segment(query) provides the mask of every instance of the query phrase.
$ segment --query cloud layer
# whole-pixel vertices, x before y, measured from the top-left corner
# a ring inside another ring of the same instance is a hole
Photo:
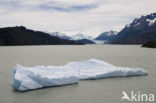
[[[23,25],[31,29],[39,30],[48,32],[53,31],[57,31],[69,34],[70,35],[78,33],[83,33],[89,35],[96,36],[100,33],[109,30],[113,30],[120,31],[125,25],[126,24],[130,23],[135,17],[140,17],[141,15],[145,15],[156,11],[156,0],[25,0],[0,0],[0,27],[10,26]]]

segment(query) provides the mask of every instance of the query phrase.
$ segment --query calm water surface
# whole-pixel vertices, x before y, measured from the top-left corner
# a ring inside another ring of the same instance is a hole
[[[20,46],[4,47],[0,47],[0,103],[124,103],[120,100],[124,89],[129,95],[130,91],[145,93],[153,93],[156,97],[156,49],[142,48],[138,45],[89,45],[81,46],[77,45],[69,46],[65,45],[63,46]],[[90,59],[93,58],[106,61],[107,62],[113,64],[117,66],[132,67],[138,67],[146,69],[150,72],[148,76],[133,77],[117,78],[111,78],[95,80],[80,81],[79,84],[65,86],[48,88],[42,89],[26,92],[21,93],[14,90],[11,85],[12,77],[12,73],[13,69],[16,64],[20,64],[25,66],[46,65],[63,65],[69,62],[74,61],[78,61],[83,60]]]

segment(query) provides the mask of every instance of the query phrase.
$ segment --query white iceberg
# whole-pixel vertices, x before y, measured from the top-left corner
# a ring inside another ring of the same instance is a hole
[[[147,75],[148,74],[146,70],[139,68],[135,68],[121,67],[117,67],[106,62],[95,59],[90,59],[90,60],[78,62],[72,62],[67,64],[66,66],[72,68],[75,72],[79,79],[96,79],[112,77],[121,77],[132,76],[136,76]]]
[[[20,91],[24,91],[29,90],[40,88],[52,86],[58,86],[77,83],[79,82],[79,79],[95,79],[113,77],[117,77],[136,76],[146,75],[148,74],[146,70],[139,68],[133,68],[117,67],[106,62],[94,59],[90,59],[92,60],[88,60],[79,62],[72,62],[67,64],[63,66],[43,66],[29,67],[25,67],[18,65],[14,68],[13,75],[13,80],[12,84],[15,89]]]
[[[71,84],[78,83],[79,80],[78,77],[73,74],[72,75],[72,71],[68,71],[68,69],[67,68],[63,68],[55,67],[53,69],[45,68],[44,69],[40,67],[41,68],[35,68],[25,67],[18,65],[17,65],[14,70],[13,73],[13,80],[12,84],[15,89],[21,91],[30,90],[40,88],[52,86],[57,86]]]

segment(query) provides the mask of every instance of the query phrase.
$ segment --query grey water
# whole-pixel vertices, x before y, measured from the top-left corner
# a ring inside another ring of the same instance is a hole
[[[0,47],[0,103],[125,103],[121,99],[123,90],[130,94],[132,90],[136,93],[141,92],[139,93],[154,94],[156,97],[156,49],[144,48],[140,47],[140,45],[58,45],[53,46],[8,46]],[[63,65],[69,62],[73,61],[77,61],[86,60],[92,58],[102,60],[112,64],[116,66],[131,67],[137,67],[142,68],[148,70],[149,75],[145,76],[123,77],[113,78],[108,78],[96,80],[90,80],[80,81],[79,84],[69,85],[65,86],[55,87],[41,89],[25,92],[18,92],[13,89],[11,85],[12,79],[12,73],[13,69],[16,64],[20,64],[25,66],[48,65]]]

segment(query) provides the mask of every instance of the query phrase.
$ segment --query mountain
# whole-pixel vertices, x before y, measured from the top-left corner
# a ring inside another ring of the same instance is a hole
[[[102,33],[98,36],[94,39],[96,40],[110,40],[114,39],[117,35],[117,32],[115,31],[111,31],[113,30],[109,31],[107,33],[107,31]]]
[[[93,40],[93,37],[89,36],[86,36],[82,34],[78,34],[70,36],[67,35],[59,32],[51,32],[50,35],[55,36],[62,39],[75,40],[86,39]]]
[[[78,43],[87,44],[95,44],[94,40],[93,42],[93,37],[89,36],[86,36],[82,34],[78,34],[70,36],[67,35],[59,32],[51,32],[50,35],[63,39],[72,40]]]
[[[59,44],[57,45],[68,44],[68,45],[75,44],[81,44],[79,43],[74,42],[76,41],[66,40],[55,37],[43,32],[31,30],[24,28],[26,27],[20,26],[18,27],[12,27],[0,28],[0,44],[1,46],[6,45],[33,45],[55,45]]]
[[[64,39],[71,40],[73,39],[69,36],[68,36],[65,34],[58,32],[51,32],[50,35],[55,36],[61,39]]]
[[[89,36],[86,36],[82,34],[75,34],[77,35],[73,35],[71,36],[73,40],[75,40],[86,39],[93,40],[93,37]]]
[[[91,40],[87,39],[81,39],[79,40],[75,40],[75,42],[85,44],[94,44],[96,43]]]
[[[156,41],[156,13],[151,13],[150,15],[142,16],[139,18],[133,19],[135,20],[131,23],[125,26],[118,34],[115,40],[112,41],[112,43],[119,44],[142,44],[153,41]]]
[[[142,47],[155,48],[156,48],[156,41],[151,41],[153,42],[149,42],[142,45]]]

